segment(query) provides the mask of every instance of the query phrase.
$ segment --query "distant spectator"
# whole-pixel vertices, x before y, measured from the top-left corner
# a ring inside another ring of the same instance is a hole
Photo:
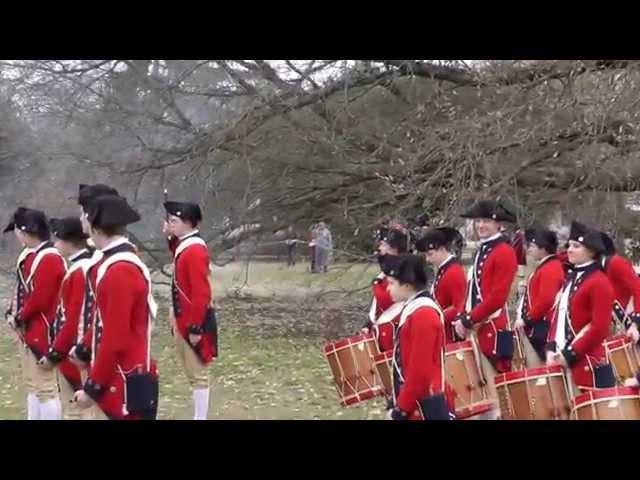
[[[316,237],[316,269],[320,272],[327,272],[329,259],[333,248],[333,242],[331,233],[324,222],[319,222]]]
[[[297,240],[295,231],[294,231],[292,226],[289,226],[287,231],[285,243],[287,248],[287,267],[295,266],[295,252]]]
[[[310,269],[311,273],[316,273],[316,225],[312,225],[309,230],[308,236],[309,240],[308,244],[309,246],[310,261],[311,263]]]

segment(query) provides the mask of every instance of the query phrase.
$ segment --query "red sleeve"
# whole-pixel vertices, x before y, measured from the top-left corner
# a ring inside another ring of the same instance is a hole
[[[90,373],[90,377],[94,384],[103,385],[109,381],[117,367],[117,355],[126,348],[130,334],[132,313],[137,297],[141,294],[135,286],[139,281],[140,272],[135,265],[125,262],[118,262],[109,268],[99,285],[97,294],[102,322],[102,334],[96,357]],[[123,285],[129,287],[123,289]]]
[[[211,288],[209,280],[209,259],[208,250],[203,246],[192,246],[183,253],[182,264],[185,265],[185,270],[191,290],[191,310],[192,316],[187,325],[201,326],[204,320],[206,311],[211,302]]]
[[[540,272],[542,276],[540,284],[540,288],[536,296],[535,301],[531,306],[529,313],[530,318],[534,322],[541,321],[548,313],[552,308],[555,302],[556,297],[562,286],[564,279],[564,271],[560,263],[556,264],[543,265],[544,271]]]
[[[589,297],[591,304],[592,319],[590,324],[583,330],[585,333],[577,336],[571,345],[578,359],[583,357],[586,353],[592,350],[604,341],[608,335],[610,326],[612,319],[612,307],[614,299],[613,289],[608,280],[603,273],[601,281],[593,282],[590,286]]]
[[[610,263],[607,274],[617,279],[629,291],[634,302],[634,312],[640,312],[640,279],[633,268],[630,262],[619,256],[615,256]],[[624,309],[627,306],[623,306]]]
[[[57,305],[60,291],[60,286],[65,274],[65,269],[63,260],[60,256],[53,254],[47,254],[42,258],[33,278],[33,292],[28,297],[20,313],[20,319],[27,324],[37,314],[42,313],[46,315],[51,309],[52,305]]]
[[[82,308],[84,302],[85,284],[85,277],[81,268],[78,268],[63,282],[62,287],[61,299],[65,317],[65,321],[54,342],[53,349],[57,352],[63,355],[67,355],[69,351],[76,341]]]
[[[439,315],[432,308],[420,308],[410,317],[409,345],[400,347],[408,348],[410,353],[407,364],[403,366],[403,373],[405,377],[405,381],[401,388],[397,402],[398,409],[411,414],[416,408],[416,402],[425,398],[429,393],[429,388],[436,375],[435,371],[438,366],[437,359],[441,358],[444,341],[444,336]]]
[[[464,269],[460,266],[456,266],[449,269],[442,280],[447,282],[446,287],[450,293],[451,305],[444,310],[444,318],[446,323],[452,323],[458,314],[464,312],[466,299],[466,279]]]
[[[492,279],[487,292],[483,292],[483,301],[474,307],[470,313],[471,319],[474,323],[484,321],[495,312],[504,307],[509,295],[512,283],[518,268],[516,256],[514,250],[504,243],[494,254],[492,274]]]

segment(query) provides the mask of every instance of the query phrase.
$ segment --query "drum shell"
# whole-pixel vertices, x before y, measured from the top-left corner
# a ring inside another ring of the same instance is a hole
[[[495,382],[502,418],[506,420],[568,420],[570,416],[571,406],[568,393],[566,376],[560,366],[554,367],[543,367],[501,374],[495,377]]]
[[[445,358],[445,366],[446,380],[455,393],[456,414],[458,418],[465,418],[471,415],[476,415],[478,407],[486,405],[489,399],[481,377],[478,361],[474,352],[474,348],[471,340],[461,342],[453,343],[446,345]],[[481,407],[485,412],[484,407]]]
[[[640,354],[636,345],[624,335],[618,335],[607,339],[603,344],[606,356],[608,361],[613,367],[617,382],[622,385],[626,379],[636,376],[640,371]]]
[[[373,357],[379,353],[375,337],[369,333],[344,339],[334,343],[330,343],[325,346],[324,352],[332,372],[341,405],[346,406],[354,405],[384,394],[384,390],[378,379],[373,361]]]
[[[626,387],[615,387],[613,388],[592,390],[574,398],[571,418],[574,420],[640,420],[640,393],[638,388]]]

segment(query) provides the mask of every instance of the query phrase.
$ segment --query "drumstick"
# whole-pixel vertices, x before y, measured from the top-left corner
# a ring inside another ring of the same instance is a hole
[[[515,335],[515,339],[517,348],[520,355],[521,363],[521,369],[526,369],[527,367],[527,363],[526,354],[525,354],[523,342],[518,329],[514,330]]]
[[[478,348],[476,344],[476,332],[472,330],[470,337],[471,342],[474,356],[477,363],[479,367],[480,374],[485,385],[487,385],[487,380],[482,361],[478,352]]]
[[[567,386],[567,387],[569,394],[570,399],[573,400],[574,398],[573,384],[573,380],[572,375],[570,369],[566,368],[565,371]]]

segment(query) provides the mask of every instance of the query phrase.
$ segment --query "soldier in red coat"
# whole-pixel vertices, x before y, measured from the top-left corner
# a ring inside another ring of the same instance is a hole
[[[389,228],[384,227],[377,230],[375,234],[377,254],[381,271],[372,282],[372,300],[369,311],[369,319],[363,330],[367,332],[373,332],[377,339],[380,352],[391,350],[394,344],[394,329],[397,324],[402,306],[401,303],[394,302],[388,291],[388,281],[384,273],[385,263],[391,260],[395,257],[408,251],[409,243],[409,234],[400,226],[393,226]]]
[[[626,331],[628,336],[637,343],[640,338],[640,334],[638,328],[640,324],[640,278],[635,271],[631,262],[617,253],[614,240],[602,231],[603,242],[606,250],[601,259],[603,269],[613,287],[615,297],[613,313],[615,318]]]
[[[151,280],[148,270],[124,235],[125,226],[138,221],[140,217],[129,205],[124,198],[114,195],[103,195],[92,199],[87,206],[87,219],[91,228],[91,236],[97,248],[101,249],[103,256],[100,262],[94,266],[96,273],[90,277],[91,288],[95,293],[96,311],[92,333],[91,360],[88,377],[82,389],[74,394],[79,407],[84,409],[97,405],[105,417],[112,419],[154,419],[157,412],[158,396],[158,380],[155,365],[151,358],[151,328],[157,309],[151,293]]]
[[[510,371],[514,348],[514,334],[509,328],[507,304],[512,284],[518,269],[516,254],[508,240],[501,232],[501,223],[516,223],[516,218],[496,201],[484,200],[472,206],[470,210],[460,216],[474,220],[475,231],[480,239],[480,245],[476,253],[468,277],[466,296],[465,312],[460,314],[453,327],[459,337],[466,338],[472,331],[477,338],[482,355],[480,355],[481,372],[486,382],[491,398],[497,398],[494,381],[496,373]],[[491,418],[501,413],[496,409],[490,413]]]
[[[172,329],[176,343],[176,351],[191,387],[194,405],[194,420],[206,420],[208,415],[210,388],[207,367],[218,355],[217,340],[217,326],[209,278],[210,274],[210,259],[207,245],[201,237],[197,228],[202,220],[201,208],[195,203],[168,201],[164,205],[167,215],[168,233],[178,239],[173,255],[174,269],[172,283],[173,312]]]
[[[86,281],[85,275],[92,258],[92,252],[87,245],[87,235],[83,233],[81,222],[77,217],[69,217],[61,219],[51,219],[50,224],[55,241],[55,248],[68,260],[68,269],[61,286],[58,310],[54,327],[54,339],[46,356],[41,359],[39,366],[48,370],[58,367],[57,378],[65,419],[79,419],[84,417],[73,400],[75,392],[82,388],[82,381],[79,369],[68,357],[69,351],[77,342],[79,329],[84,316]]]
[[[45,214],[41,211],[21,207],[16,210],[10,223],[4,231],[14,231],[20,243],[31,250],[26,259],[20,259],[18,266],[18,294],[15,316],[9,316],[10,323],[18,333],[24,347],[22,352],[23,370],[28,396],[28,419],[56,420],[62,417],[55,372],[38,367],[38,362],[47,354],[51,342],[58,301],[58,292],[65,273],[65,264],[63,259],[50,241],[50,230]]]
[[[508,328],[507,302],[511,286],[517,272],[517,261],[515,251],[500,231],[500,222],[508,222],[515,223],[516,219],[495,201],[480,201],[461,217],[474,219],[474,227],[480,239],[481,244],[476,253],[467,284],[466,297],[466,312],[460,315],[454,326],[459,336],[466,337],[470,330],[476,330],[481,351],[499,373],[509,371],[513,352],[513,334]]]
[[[443,311],[445,324],[446,344],[459,341],[452,326],[458,315],[465,310],[466,275],[463,266],[451,251],[453,243],[459,242],[460,234],[455,228],[443,227],[426,231],[421,238],[416,241],[416,250],[423,253],[426,260],[436,268],[435,278],[431,290],[432,297],[436,300]]]
[[[69,352],[69,358],[80,370],[82,382],[86,382],[91,355],[91,349],[92,329],[95,312],[95,296],[91,286],[90,277],[95,282],[97,271],[96,265],[101,261],[103,256],[102,251],[94,248],[93,241],[90,236],[91,227],[87,218],[88,205],[95,198],[102,195],[118,195],[117,190],[109,186],[102,184],[89,185],[80,183],[78,193],[78,202],[83,233],[88,236],[87,243],[93,251],[91,258],[85,265],[85,288],[83,306],[83,321],[79,323],[77,343]]]
[[[427,292],[427,277],[425,260],[420,256],[414,255],[401,255],[392,261],[396,265],[386,264],[385,269],[388,274],[388,288],[393,300],[404,304],[396,335],[393,363],[393,407],[388,414],[388,418],[395,420],[448,420],[452,418],[453,406],[450,402],[451,396],[446,394],[444,366],[444,347],[445,343],[444,316],[440,308]]]
[[[561,289],[564,281],[565,272],[562,263],[555,255],[558,245],[558,241],[556,233],[550,230],[541,228],[533,228],[525,230],[525,238],[529,255],[537,264],[536,268],[527,280],[525,290],[519,302],[515,327],[523,330],[534,352],[532,355],[527,347],[527,366],[531,368],[546,361],[545,347],[553,311],[553,307],[558,293]]]
[[[572,223],[567,255],[572,267],[567,276],[557,301],[548,338],[547,365],[560,365],[571,370],[573,383],[581,390],[614,387],[615,379],[611,365],[606,363],[604,348],[602,343],[608,335],[612,319],[612,309],[614,294],[611,284],[602,270],[598,256],[606,251],[600,232],[577,222]]]

